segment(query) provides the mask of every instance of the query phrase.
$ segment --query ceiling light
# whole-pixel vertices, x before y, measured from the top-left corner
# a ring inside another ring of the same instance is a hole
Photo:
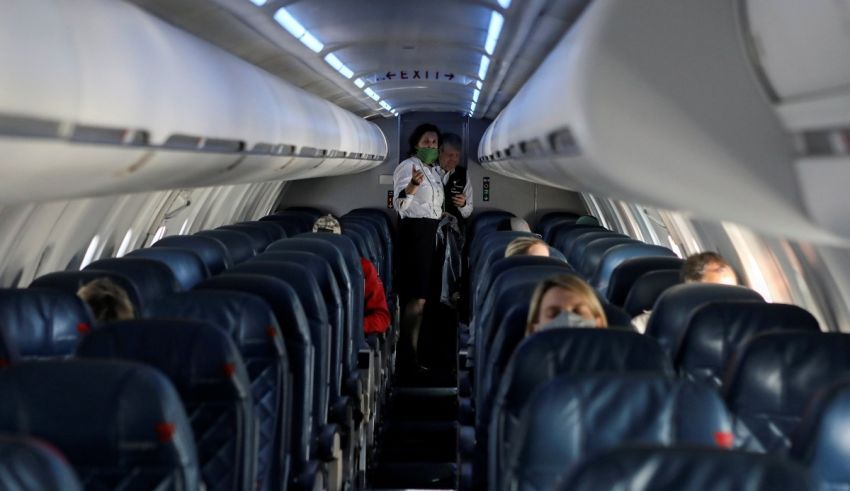
[[[274,15],[274,19],[285,29],[296,38],[300,39],[305,34],[306,30],[285,8],[279,8]]]
[[[336,70],[339,71],[343,65],[336,55],[330,53],[324,57],[324,60]]]
[[[254,5],[258,6],[262,6],[266,4],[267,2],[267,0],[250,0]]]
[[[386,110],[391,112],[392,111],[392,107],[385,101],[381,100],[383,101],[380,101],[379,105]]]
[[[492,55],[498,40],[502,28],[504,23],[504,19],[502,15],[495,11],[494,10],[491,14],[487,37],[485,44],[485,50],[488,55]]]
[[[354,84],[359,88],[363,88],[365,84],[365,82],[360,78],[358,78],[354,80]]]
[[[364,93],[371,98],[376,101],[380,101],[380,97],[370,88],[366,88],[365,90],[364,88]]]
[[[477,103],[480,95],[480,91],[477,89],[473,91],[472,101],[475,103]]]
[[[342,75],[348,79],[352,78],[354,74],[354,73],[350,68],[343,64],[339,70],[338,70]]]
[[[504,9],[510,8],[509,7],[511,3],[511,0],[498,0],[500,6]]]
[[[480,80],[485,80],[489,67],[490,63],[490,58],[486,55],[482,55],[481,58],[478,76]]]
[[[476,103],[474,101],[470,106],[470,114],[473,114],[475,111],[476,107]]]
[[[480,90],[483,88],[483,83],[479,80],[478,79],[475,83],[476,88]]]
[[[317,53],[321,52],[324,47],[324,45],[308,31],[305,31],[304,35],[300,39],[301,42],[313,51]]]

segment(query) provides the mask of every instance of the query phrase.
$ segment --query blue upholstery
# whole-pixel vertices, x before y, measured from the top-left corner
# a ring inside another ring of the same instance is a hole
[[[0,329],[0,369],[4,368],[11,364],[19,361],[20,357],[15,346],[9,338],[5,329]]]
[[[514,256],[510,257],[502,257],[493,262],[491,266],[483,271],[474,291],[470,302],[473,307],[473,312],[478,312],[489,291],[494,279],[498,277],[501,273],[519,267],[552,265],[557,268],[562,268],[566,265],[564,262],[554,258],[537,256]]]
[[[521,237],[535,237],[534,233],[518,231],[493,231],[487,235],[487,239],[478,241],[470,245],[469,252],[469,263],[471,269],[479,269],[488,255],[492,255],[492,251],[501,251],[495,253],[500,257],[504,257],[505,250],[508,244],[515,239]]]
[[[82,270],[84,271],[65,271],[50,273],[34,279],[29,288],[49,289],[60,290],[73,295],[85,284],[96,279],[107,278],[125,291],[137,314],[144,312],[145,303],[138,287],[127,275],[111,271]]]
[[[710,302],[698,308],[693,312],[685,333],[678,346],[674,360],[677,368],[689,378],[719,387],[721,383],[722,371],[733,354],[746,340],[757,334],[769,331],[786,330],[802,330],[814,332],[820,332],[818,321],[807,311],[794,305],[757,302]]]
[[[143,258],[109,258],[99,260],[91,263],[83,270],[88,271],[105,271],[118,273],[124,275],[132,281],[138,289],[141,299],[144,304],[141,313],[146,312],[148,307],[157,300],[179,291],[180,287],[172,270],[164,264],[156,260]]]
[[[586,228],[587,226],[578,227],[578,232],[567,231],[563,233],[570,233],[569,241],[565,239],[562,243],[563,247],[560,249],[565,255],[569,263],[575,267],[578,267],[585,252],[589,244],[595,240],[605,238],[629,238],[626,235],[603,229]]]
[[[76,295],[58,290],[44,289],[0,289],[0,329],[9,343],[14,346],[14,352],[24,358],[43,358],[67,356],[72,354],[80,337],[89,331],[93,323],[89,310]]]
[[[179,393],[193,429],[202,477],[208,490],[243,490],[252,487],[256,474],[256,439],[249,377],[237,348],[228,334],[219,328],[203,322],[168,319],[170,320],[135,320],[112,323],[96,330],[82,340],[77,349],[77,358],[122,359],[146,364],[158,369],[167,376]]]
[[[793,445],[791,451],[791,457],[810,468],[813,477],[819,482],[822,490],[841,490],[850,488],[850,468],[847,464],[850,457],[850,449],[847,444],[848,440],[848,427],[847,423],[850,418],[850,382],[846,378],[842,381],[834,384],[818,393],[809,404],[802,420],[793,435]]]
[[[248,234],[240,231],[224,230],[205,230],[194,233],[195,236],[215,238],[220,241],[227,249],[234,265],[244,262],[256,255],[257,251],[254,247],[254,243]]]
[[[659,297],[654,306],[648,322],[645,334],[658,340],[665,352],[672,358],[677,347],[687,328],[690,317],[697,308],[711,301],[739,300],[746,301],[763,301],[762,297],[756,291],[743,287],[702,283],[689,283],[674,286],[668,289]]]
[[[318,432],[319,427],[325,424],[331,390],[330,368],[331,358],[331,342],[327,311],[322,294],[317,282],[310,273],[309,269],[299,264],[269,261],[252,261],[236,266],[223,274],[226,276],[232,274],[251,274],[267,276],[281,280],[291,286],[297,295],[307,321],[314,353],[313,379],[314,383],[313,396],[313,417],[314,431]]]
[[[495,484],[500,469],[507,465],[506,452],[508,439],[513,435],[523,407],[536,390],[558,376],[566,374],[584,374],[598,372],[616,372],[621,373],[635,371],[657,372],[662,377],[672,377],[673,371],[669,362],[654,341],[635,333],[603,329],[553,329],[539,332],[527,338],[517,347],[506,368],[494,396],[489,423],[488,444],[488,474],[491,484]],[[619,408],[619,404],[609,406]],[[488,410],[484,406],[479,410]]]
[[[651,271],[664,270],[680,270],[683,263],[682,259],[676,257],[654,256],[647,256],[628,259],[620,264],[615,268],[610,276],[607,293],[607,298],[610,303],[622,307],[625,305],[626,298],[636,281],[643,275]]]
[[[274,221],[279,223],[286,231],[287,237],[293,237],[299,234],[304,233],[311,232],[316,218],[311,215],[296,211],[284,211],[282,212],[277,212],[271,215],[266,216],[260,219],[260,221]]]
[[[651,310],[660,296],[668,289],[680,283],[681,283],[681,269],[674,269],[672,270],[655,270],[644,273],[635,280],[627,295],[623,304],[623,308],[626,313],[632,317]]]
[[[537,221],[534,228],[534,231],[544,237],[544,239],[548,242],[552,229],[563,223],[574,223],[579,216],[580,215],[570,212],[556,211],[543,214]]]
[[[238,224],[221,226],[216,228],[216,230],[225,230],[239,232],[246,234],[251,240],[253,249],[259,254],[271,243],[282,238],[280,233],[271,233],[267,227],[263,225],[259,225],[260,221],[255,224]]]
[[[382,268],[384,274],[382,278],[384,282],[385,289],[389,299],[394,291],[393,281],[394,235],[392,221],[386,213],[381,210],[367,209],[353,210],[342,218],[361,219],[369,219],[378,229],[381,240],[384,245],[384,264]]]
[[[614,272],[622,263],[630,259],[652,256],[657,257],[666,257],[678,259],[673,251],[665,247],[641,243],[631,243],[620,245],[610,249],[605,253],[599,265],[591,278],[590,284],[607,298],[609,285]]]
[[[340,220],[342,228],[342,234],[351,238],[357,242],[356,237],[361,237],[363,242],[364,249],[361,249],[361,256],[370,260],[375,266],[382,279],[385,265],[384,258],[384,246],[375,224],[368,219],[362,219],[342,217]]]
[[[290,482],[306,468],[309,463],[312,434],[310,420],[312,414],[314,350],[311,339],[307,320],[297,294],[291,286],[281,280],[267,276],[251,274],[233,274],[210,278],[196,287],[199,291],[216,290],[238,291],[255,295],[263,299],[272,308],[283,335],[290,369],[293,377],[292,398],[292,410],[289,427],[291,434],[287,450],[291,458]]]
[[[514,217],[514,214],[501,210],[484,210],[473,213],[468,222],[466,232],[468,243],[473,246],[477,241],[479,237],[482,237],[491,232],[496,231],[501,223]]]
[[[529,393],[514,431],[506,434],[502,445],[509,449],[504,466],[499,489],[533,490],[550,489],[585,457],[625,444],[725,446],[731,433],[731,421],[723,402],[713,389],[685,380],[677,380],[656,374],[602,374],[563,375],[550,382],[534,394]]]
[[[200,484],[198,461],[191,427],[177,392],[165,376],[155,369],[139,364],[113,361],[75,360],[71,361],[43,361],[17,364],[0,371],[0,391],[3,395],[3,402],[0,406],[0,432],[34,437],[48,441],[66,456],[86,489],[120,489],[130,491],[145,491],[149,490],[178,491],[198,489]]]
[[[215,275],[228,268],[234,263],[227,248],[221,241],[215,238],[196,235],[177,235],[164,237],[150,246],[154,248],[161,247],[169,247],[187,249],[197,254],[206,265],[211,275]]]
[[[630,238],[624,237],[614,236],[596,239],[590,242],[585,249],[578,263],[573,265],[577,272],[589,281],[591,281],[594,274],[601,263],[604,256],[610,249],[623,244],[642,244]]]
[[[270,241],[269,243],[285,238],[286,238],[286,233],[283,227],[276,222],[270,221],[248,221],[244,222],[238,222],[233,225],[239,226],[248,225],[265,230]]]
[[[173,247],[154,247],[150,248],[138,249],[128,253],[125,257],[135,257],[155,260],[163,263],[172,271],[179,285],[181,290],[188,290],[198,283],[202,281],[210,276],[209,269],[196,252],[188,249]]]
[[[753,337],[741,347],[724,378],[724,388],[727,404],[736,417],[736,438],[744,448],[758,451],[785,452],[790,446],[790,435],[801,419],[806,404],[818,390],[826,387],[833,382],[850,376],[850,333],[787,332],[766,332]]]
[[[10,491],[82,491],[82,487],[76,475],[63,456],[48,444],[37,439],[0,435],[0,489]]]
[[[564,251],[568,251],[572,249],[576,240],[585,235],[591,233],[603,233],[595,237],[602,237],[625,236],[608,230],[603,227],[595,225],[579,224],[572,223],[570,224],[563,224],[553,231],[550,237],[552,245],[559,250]]]
[[[314,221],[320,217],[327,214],[327,212],[321,209],[315,207],[305,206],[294,206],[292,207],[287,207],[283,212],[290,213],[296,213],[310,217]]]
[[[581,463],[557,488],[563,491],[588,491],[611,490],[646,491],[764,491],[789,490],[812,491],[816,489],[806,471],[800,465],[772,456],[735,451],[706,448],[671,448],[644,446],[636,446],[616,449],[602,453]]]
[[[257,490],[281,489],[287,484],[289,463],[286,451],[286,439],[290,434],[287,426],[291,402],[290,387],[288,383],[289,364],[281,332],[272,310],[262,298],[250,294],[233,291],[202,290],[175,294],[156,303],[151,312],[151,317],[201,321],[214,325],[228,332],[240,351],[251,381],[256,425],[259,431],[257,473]]]

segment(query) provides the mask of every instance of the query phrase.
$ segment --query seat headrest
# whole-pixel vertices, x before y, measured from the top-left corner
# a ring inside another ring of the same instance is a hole
[[[124,257],[135,257],[155,260],[163,263],[171,270],[182,290],[189,290],[196,284],[210,276],[208,268],[198,254],[188,249],[173,247],[157,247],[151,248],[138,249],[130,252]]]
[[[266,227],[253,224],[236,224],[232,225],[226,225],[218,227],[214,230],[234,231],[246,234],[251,240],[252,246],[257,254],[263,251],[272,241],[281,239],[280,234],[272,234]]]
[[[468,229],[471,241],[475,236],[482,235],[488,231],[495,231],[501,221],[514,217],[514,214],[501,210],[483,210],[472,215],[469,220]]]
[[[710,302],[696,309],[690,319],[689,324],[676,352],[675,365],[692,378],[719,386],[722,375],[722,370],[737,348],[749,338],[763,332],[782,330],[794,330],[820,332],[818,321],[807,311],[794,305],[756,302]]]
[[[598,239],[613,238],[618,238],[625,239],[629,236],[604,229],[590,228],[585,229],[571,230],[555,237],[555,245],[564,252],[569,263],[575,267],[579,266],[583,256],[589,244]]]
[[[772,415],[801,416],[808,401],[819,390],[844,377],[850,376],[850,334],[797,331],[798,332],[780,331],[760,334],[749,339],[737,352],[724,379],[725,395],[731,410],[737,411],[744,407],[747,413],[768,413]]]
[[[298,264],[308,269],[313,277],[317,282],[324,295],[326,303],[333,299],[336,303],[340,302],[340,297],[339,288],[335,280],[333,271],[329,261],[320,255],[312,252],[298,251],[275,250],[277,251],[266,252],[257,256],[249,262],[262,262],[266,261],[292,263]]]
[[[58,290],[44,289],[0,289],[0,328],[17,353],[22,357],[60,357],[72,354],[80,337],[90,331],[93,323],[89,310],[75,294]]]
[[[0,435],[0,489],[11,490],[22,489],[19,484],[26,483],[26,491],[82,491],[82,487],[76,475],[63,455],[47,443],[37,439],[10,435]]]
[[[681,283],[681,274],[680,269],[667,269],[665,270],[655,270],[644,273],[635,280],[624,301],[623,307],[627,314],[633,317],[652,309],[655,303],[664,291],[676,285]]]
[[[83,339],[77,347],[76,356],[84,359],[98,358],[131,360],[156,367],[168,377],[180,394],[191,397],[196,394],[204,394],[205,398],[215,395],[221,398],[244,399],[250,397],[250,380],[237,347],[226,331],[205,322],[170,319],[138,319],[111,323],[94,331]]]
[[[291,213],[306,216],[315,221],[317,219],[322,216],[327,214],[328,212],[324,210],[318,208],[307,206],[294,206],[288,207],[282,213]]]
[[[323,241],[333,245],[342,252],[351,273],[359,272],[362,277],[362,271],[360,267],[360,257],[357,248],[352,239],[346,236],[334,234],[309,232],[301,234],[295,237],[305,239]]]
[[[658,256],[648,256],[632,258],[620,263],[612,272],[608,286],[607,297],[610,303],[621,307],[625,306],[626,298],[636,281],[647,272],[662,270],[675,270],[677,274],[677,284],[678,282],[678,275],[683,263],[682,259],[676,257]],[[654,303],[655,297],[649,304],[649,308]]]
[[[509,438],[514,450],[508,459],[510,489],[550,489],[585,457],[626,444],[693,445],[728,447],[732,436],[731,419],[721,399],[713,389],[685,380],[673,379],[657,374],[606,374],[563,375],[551,381],[530,397],[521,414],[519,424]]]
[[[690,317],[697,308],[711,301],[740,300],[745,301],[764,301],[760,294],[750,289],[744,287],[702,283],[689,283],[673,286],[663,292],[654,305],[647,326],[645,334],[655,338],[667,354],[672,358],[681,338],[685,333]]]
[[[771,491],[781,489],[807,491],[815,490],[806,470],[797,464],[771,455],[762,455],[740,451],[721,450],[708,448],[672,448],[645,446],[630,446],[601,453],[581,463],[557,488],[561,491],[594,491],[598,490],[661,491],[737,491],[745,489],[749,491]]]
[[[265,230],[269,239],[269,243],[285,238],[286,238],[286,232],[282,226],[278,223],[273,221],[247,221],[245,222],[238,222],[233,225],[241,226],[246,225],[251,226]]]
[[[192,430],[179,396],[170,381],[156,369],[141,364],[118,361],[88,360],[56,361],[52,360],[17,364],[0,371],[0,391],[3,395],[3,403],[0,407],[0,431],[42,438],[56,446],[78,470],[85,467],[129,467],[141,465],[181,469],[187,476],[188,489],[196,489],[199,481],[196,452]]]
[[[187,249],[199,255],[199,256],[206,265],[211,275],[215,275],[228,268],[233,264],[232,259],[228,250],[222,242],[216,238],[196,235],[177,235],[164,237],[150,246],[154,248],[163,247],[169,247]]]
[[[804,414],[802,421],[794,433],[790,457],[810,467],[813,475],[822,483],[822,489],[838,489],[847,488],[850,484],[850,469],[847,465],[850,453],[847,443],[847,422],[850,417],[850,380],[845,378],[841,381],[833,384],[819,392],[817,396],[813,397]]]
[[[596,225],[583,224],[579,225],[574,223],[570,224],[564,224],[562,223],[552,230],[550,237],[550,243],[557,248],[564,251],[570,250],[574,245],[575,241],[587,234],[593,234],[597,238],[601,237],[624,236],[624,235],[610,231],[603,227]]]
[[[155,318],[191,320],[204,322],[216,326],[229,333],[238,346],[243,357],[256,356],[279,356],[284,353],[284,347],[277,321],[271,308],[263,299],[254,295],[235,291],[213,290],[198,290],[190,292],[179,293],[159,301],[151,308],[151,316]]]
[[[175,276],[169,267],[157,260],[134,257],[127,257],[123,258],[114,258],[102,259],[91,263],[83,270],[90,271],[106,271],[118,273],[126,276],[136,285],[146,305],[158,299],[174,293],[181,290]]]
[[[529,232],[513,231],[495,231],[487,234],[485,240],[482,236],[474,243],[470,245],[469,261],[470,267],[477,267],[481,265],[483,260],[490,256],[495,256],[498,258],[503,258],[508,244],[515,239],[522,237],[535,237],[535,235]],[[495,259],[490,259],[491,262]]]
[[[274,221],[279,223],[286,231],[288,237],[292,237],[299,234],[311,231],[314,223],[317,217],[313,217],[310,215],[297,212],[291,212],[283,211],[260,218],[260,221]]]
[[[616,246],[627,244],[640,244],[639,242],[627,237],[614,236],[599,238],[594,240],[589,243],[582,254],[578,263],[573,265],[579,273],[589,280],[591,280],[594,274],[601,263],[604,256],[608,251]]]
[[[634,332],[637,332],[631,321],[633,319],[625,313],[625,311],[618,307],[608,303],[597,293],[599,299],[603,310],[604,311],[610,328],[623,329]]]
[[[145,303],[138,286],[125,274],[109,271],[82,270],[84,271],[65,271],[49,273],[34,279],[29,288],[60,290],[74,295],[84,285],[91,281],[102,278],[107,278],[125,291],[137,314],[145,311]]]
[[[592,276],[591,285],[608,299],[608,290],[613,274],[618,267],[626,261],[631,259],[645,257],[665,257],[678,259],[673,251],[665,247],[641,243],[627,243],[612,248],[605,252],[598,267]]]
[[[257,252],[254,248],[254,243],[249,235],[241,231],[225,230],[203,230],[192,235],[203,237],[209,237],[219,240],[227,249],[234,264],[239,264],[253,257]]]
[[[493,309],[499,309],[503,312],[512,305],[521,302],[528,303],[534,290],[539,283],[546,279],[563,274],[573,274],[572,270],[565,262],[558,265],[549,265],[529,266],[507,270],[494,277],[490,289],[482,300],[480,309],[476,314],[482,313],[481,319],[483,325],[489,317],[494,315]]]

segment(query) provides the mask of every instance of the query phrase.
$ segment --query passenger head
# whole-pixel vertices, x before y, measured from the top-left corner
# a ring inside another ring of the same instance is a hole
[[[607,319],[601,304],[593,289],[583,280],[573,275],[562,275],[545,280],[539,284],[533,294],[529,310],[526,333],[531,334],[547,327],[607,327]]]
[[[738,280],[737,275],[731,266],[722,256],[715,252],[704,252],[688,256],[682,266],[681,278],[683,282],[688,283],[698,282],[705,283],[713,283],[731,285],[738,285]]]
[[[77,292],[77,296],[83,300],[89,307],[98,323],[105,323],[114,321],[134,319],[135,311],[126,291],[108,278],[98,278],[83,285]]]
[[[599,226],[600,224],[599,220],[595,217],[590,215],[582,215],[577,219],[575,223],[579,225],[590,225]]]
[[[329,214],[319,218],[314,222],[312,232],[321,232],[337,234],[341,234],[341,227],[340,223],[334,216]]]
[[[438,128],[431,124],[425,123],[416,127],[410,137],[409,142],[410,147],[409,151],[409,155],[418,157],[424,163],[429,165],[434,163],[437,159],[439,155],[438,150],[440,139],[440,133]]]
[[[521,218],[517,217],[512,217],[503,221],[497,226],[497,230],[508,231],[514,231],[531,232],[531,229],[527,221]]]
[[[549,246],[542,240],[535,237],[519,237],[510,242],[507,246],[505,253],[505,257],[521,255],[538,256],[549,257]]]
[[[456,168],[460,161],[462,150],[462,139],[457,135],[452,133],[448,133],[441,136],[439,150],[439,162],[441,167],[446,171],[450,171]]]

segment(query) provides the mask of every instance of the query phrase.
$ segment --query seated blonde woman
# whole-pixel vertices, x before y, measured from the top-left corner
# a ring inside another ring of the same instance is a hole
[[[573,275],[560,275],[543,281],[537,287],[532,297],[527,324],[526,335],[548,328],[569,327],[602,328],[607,327],[607,319],[601,304],[593,289],[583,280]]]
[[[506,257],[521,255],[539,256],[548,257],[549,255],[549,246],[542,240],[535,237],[519,237],[510,242],[506,247],[505,256]]]

